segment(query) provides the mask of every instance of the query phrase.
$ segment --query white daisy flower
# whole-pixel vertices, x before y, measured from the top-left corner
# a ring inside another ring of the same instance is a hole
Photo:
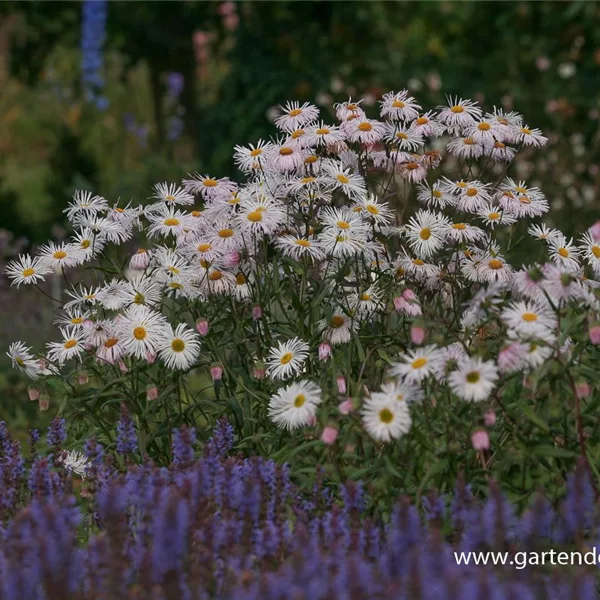
[[[579,246],[579,250],[585,259],[592,268],[597,277],[600,275],[600,244],[595,239],[592,234],[588,231],[581,237],[581,245]]]
[[[102,363],[113,365],[117,364],[120,359],[126,354],[127,350],[124,339],[121,334],[117,332],[118,324],[113,322],[110,335],[97,346],[96,355],[98,361]]]
[[[10,261],[7,265],[5,272],[8,278],[12,280],[10,284],[18,287],[22,284],[36,284],[40,281],[45,281],[44,275],[50,274],[52,270],[47,264],[38,257],[32,257],[28,255],[20,255],[17,260]]]
[[[78,248],[82,253],[82,261],[91,260],[96,255],[101,253],[105,245],[105,240],[102,236],[95,235],[93,231],[89,228],[84,228],[79,231],[76,231],[74,236],[72,239],[72,244]]]
[[[284,107],[280,107],[283,112],[283,114],[275,119],[275,125],[281,130],[289,132],[293,131],[317,119],[319,115],[319,109],[315,106],[307,102],[300,105],[298,101],[288,102]]]
[[[383,397],[379,396],[368,398],[365,402],[361,412],[363,425],[368,433],[376,440],[382,442],[388,442],[400,438],[410,430],[412,422],[408,406],[405,402],[399,402],[393,395]]]
[[[71,310],[67,310],[54,321],[54,324],[59,325],[68,326],[81,327],[85,321],[90,319],[92,315],[90,311]]]
[[[447,240],[453,243],[458,243],[473,242],[485,239],[486,233],[481,229],[479,227],[473,226],[466,222],[457,222],[453,223],[445,223],[443,229],[443,234]]]
[[[76,266],[82,262],[84,258],[84,253],[79,247],[73,244],[64,243],[58,244],[51,241],[46,245],[42,245],[38,250],[38,256],[47,266],[53,270],[59,270],[62,268],[67,268]]]
[[[118,337],[123,339],[123,341],[126,353],[134,356],[143,359],[149,354],[155,354],[157,349],[157,344],[159,341],[165,325],[165,319],[163,315],[152,310],[144,305],[132,305],[125,312],[119,320],[117,324],[117,329]]]
[[[307,129],[306,136],[306,143],[310,146],[323,147],[335,147],[344,141],[344,135],[337,126],[331,125],[327,125],[321,121],[321,123]]]
[[[284,388],[279,389],[269,400],[268,415],[276,425],[285,429],[293,429],[310,424],[315,417],[317,408],[321,401],[321,390],[316,383],[309,381],[295,382]]]
[[[362,292],[351,295],[348,299],[348,304],[351,310],[361,317],[364,317],[370,315],[374,312],[382,309],[384,305],[381,299],[383,294],[373,285]]]
[[[274,147],[272,152],[270,154],[269,166],[279,172],[283,173],[296,170],[303,165],[306,154],[298,143],[292,140],[292,141],[282,143]]]
[[[286,221],[286,212],[282,204],[263,195],[258,199],[247,202],[242,206],[240,211],[234,219],[234,223],[238,225],[240,229],[243,233],[261,234],[268,235],[276,231]]]
[[[488,207],[490,206],[484,208],[477,213],[480,218],[484,221],[484,223],[493,229],[499,225],[511,225],[517,222],[517,219],[512,215],[504,211],[498,207]]]
[[[198,357],[200,350],[200,343],[198,334],[193,331],[183,323],[179,323],[175,329],[170,325],[165,326],[157,340],[156,347],[160,358],[170,370],[188,370],[195,362]]]
[[[526,363],[531,369],[535,369],[545,363],[553,354],[553,350],[551,347],[535,342],[530,342],[525,344],[525,352],[524,359]]]
[[[102,291],[100,287],[93,287],[87,288],[80,283],[78,289],[66,290],[66,294],[73,299],[64,304],[63,308],[68,311],[69,310],[85,307],[91,307],[99,302],[98,294]]]
[[[460,158],[467,159],[476,159],[483,155],[485,151],[485,147],[480,143],[476,141],[473,137],[468,136],[466,137],[461,137],[453,138],[447,145],[448,152]]]
[[[190,205],[194,203],[194,197],[182,188],[173,183],[168,183],[164,182],[162,183],[157,183],[154,187],[154,193],[153,198],[162,202],[168,205]]]
[[[412,125],[397,123],[391,123],[386,125],[386,131],[385,140],[392,144],[401,151],[410,152],[414,152],[424,145],[424,140],[422,135],[413,129]]]
[[[267,373],[272,379],[287,379],[299,373],[309,353],[309,345],[305,342],[298,338],[294,338],[285,342],[278,342],[278,346],[270,349],[267,359],[268,366]]]
[[[97,195],[93,195],[90,191],[78,190],[74,193],[72,202],[70,202],[67,208],[63,210],[67,215],[68,220],[72,222],[74,217],[83,213],[89,215],[95,213],[103,212],[108,210],[108,202],[102,197]]]
[[[123,302],[122,306],[131,304],[138,305],[157,306],[161,301],[161,291],[159,283],[155,279],[142,274],[135,274],[129,281],[123,282],[120,293],[120,298]],[[104,301],[106,302],[105,294],[100,291],[98,300],[102,303],[104,295]]]
[[[406,383],[415,383],[420,382],[429,376],[436,376],[440,370],[441,364],[441,354],[438,348],[434,345],[430,345],[416,349],[401,356],[401,362],[391,364],[390,375],[403,378]]]
[[[323,163],[323,169],[324,181],[334,189],[340,189],[351,199],[358,199],[362,197],[366,194],[366,188],[364,180],[360,175],[351,173],[350,168],[346,168],[340,163],[332,161],[328,161]]]
[[[154,237],[158,235],[166,236],[171,235],[180,236],[184,233],[186,228],[191,228],[193,224],[188,214],[176,209],[172,206],[163,205],[159,205],[160,209],[153,213],[147,215],[150,225],[147,231],[148,237]]]
[[[82,328],[76,327],[60,328],[60,332],[63,338],[62,342],[51,342],[46,345],[48,349],[47,357],[49,361],[56,362],[61,366],[69,359],[80,356],[83,351],[87,336],[87,332]]]
[[[418,281],[422,282],[431,278],[438,277],[440,273],[440,268],[436,265],[424,262],[422,259],[410,257],[406,252],[403,252],[395,262],[394,266],[397,276],[408,276]]]
[[[381,384],[382,385],[379,392],[371,394],[371,397],[382,398],[383,396],[390,397],[398,402],[402,402],[410,404],[420,402],[423,398],[423,389],[416,385],[412,385],[400,380],[396,380]]]
[[[187,192],[194,194],[200,194],[206,200],[211,200],[220,197],[229,197],[233,191],[237,190],[237,184],[226,178],[217,179],[213,178],[208,175],[201,175],[197,173],[187,175],[191,178],[182,181],[182,185]]]
[[[468,127],[474,124],[477,119],[481,118],[482,112],[476,102],[469,100],[447,97],[448,106],[439,106],[440,111],[437,117],[438,121],[446,126],[455,130]]]
[[[476,260],[477,280],[487,282],[508,282],[512,278],[514,271],[512,267],[508,264],[504,258],[499,255],[487,254]]]
[[[285,235],[275,239],[275,243],[285,256],[289,256],[298,262],[304,255],[316,261],[323,260],[326,256],[319,240],[312,236],[305,237],[289,235]]]
[[[366,232],[359,230],[345,231],[331,227],[326,227],[323,231],[320,237],[320,241],[326,254],[334,258],[349,257],[368,253],[371,249]]]
[[[490,205],[491,201],[490,186],[479,181],[470,181],[465,188],[461,189],[458,194],[457,206],[458,210],[465,212],[476,213],[480,210]]]
[[[82,477],[85,478],[86,471],[89,466],[89,459],[85,455],[78,451],[69,451],[64,453],[60,458],[60,462],[65,469]]]
[[[357,328],[357,323],[350,317],[340,310],[336,310],[330,320],[322,319],[317,323],[317,329],[322,332],[322,336],[324,340],[328,341],[333,345],[339,345],[347,343],[351,340],[352,334]]]
[[[510,163],[514,158],[517,152],[515,149],[507,145],[503,142],[499,141],[495,141],[494,144],[486,147],[486,154],[495,162],[501,162]]]
[[[386,133],[386,127],[384,123],[364,117],[359,117],[344,123],[343,128],[349,142],[356,142],[368,145],[375,144],[382,140]]]
[[[215,266],[210,266],[204,270],[200,277],[200,287],[203,293],[207,295],[230,295],[235,288],[236,284],[235,277],[231,272],[222,269]]]
[[[251,144],[247,147],[237,145],[234,149],[234,160],[239,169],[246,173],[261,169],[268,161],[274,145],[270,142],[266,142],[261,139],[255,145]]]
[[[127,282],[113,278],[110,282],[101,288],[97,295],[98,302],[105,308],[109,310],[118,310],[132,301],[128,298],[127,289]]]
[[[428,111],[427,113],[419,115],[419,117],[413,122],[411,126],[414,132],[425,137],[439,137],[444,133],[445,127],[437,121],[437,114],[432,111]]]
[[[501,319],[516,336],[535,337],[539,337],[544,338],[549,331],[553,331],[557,325],[556,315],[550,309],[540,306],[533,302],[521,302],[512,302],[501,314]]]
[[[466,128],[465,131],[466,136],[470,137],[480,144],[485,145],[492,145],[496,141],[504,141],[506,133],[502,126],[497,121],[488,119],[480,119],[478,122]]]
[[[347,102],[333,104],[336,111],[336,118],[340,121],[346,121],[350,117],[357,118],[364,115],[364,111],[361,109],[360,104],[363,100],[354,101],[350,98]]]
[[[372,194],[365,195],[352,206],[354,206],[353,210],[361,213],[366,220],[374,222],[376,225],[381,226],[390,223],[393,219],[394,213],[387,205],[379,201],[377,197]]]
[[[529,128],[527,125],[523,125],[513,128],[515,141],[526,146],[540,147],[545,145],[549,139],[542,135],[541,130]]]
[[[403,90],[399,92],[389,92],[383,95],[381,102],[381,107],[380,116],[395,121],[412,121],[417,118],[422,107],[417,103],[414,97],[410,96],[408,90]]]
[[[564,236],[559,230],[549,227],[543,223],[540,225],[532,225],[528,228],[528,232],[531,236],[540,240],[547,241],[554,238],[558,238]]]
[[[405,228],[405,234],[411,247],[416,254],[424,258],[428,258],[444,246],[444,237],[445,223],[442,217],[437,213],[426,210],[419,210],[409,221]]]
[[[90,229],[94,235],[108,242],[116,244],[120,244],[131,238],[133,234],[133,230],[132,225],[117,221],[111,220],[98,214],[89,214],[76,215],[73,224],[79,228]]]
[[[570,271],[577,270],[580,266],[579,262],[580,250],[574,245],[573,240],[568,240],[566,237],[562,236],[556,236],[548,239],[549,255],[553,262],[560,266],[565,268]]]
[[[417,193],[417,199],[425,204],[434,208],[443,208],[455,204],[455,200],[445,189],[441,187],[440,182],[435,182],[431,187],[426,183],[419,185]]]
[[[23,342],[15,342],[9,345],[9,350],[6,354],[11,360],[13,368],[26,373],[31,379],[36,379],[41,375],[41,371],[38,360],[34,358],[31,352],[31,348],[26,346]]]
[[[413,156],[412,159],[401,162],[396,165],[395,169],[398,174],[412,183],[420,183],[427,175],[427,170],[423,164],[419,156]]]
[[[457,369],[448,375],[448,384],[450,388],[458,397],[468,402],[480,402],[486,400],[491,393],[498,378],[498,370],[494,363],[490,361],[484,361],[478,357],[466,357],[458,362]]]

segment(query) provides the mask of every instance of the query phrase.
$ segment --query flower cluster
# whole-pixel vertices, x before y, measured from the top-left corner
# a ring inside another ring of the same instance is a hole
[[[29,486],[32,496],[24,509],[13,514],[2,528],[0,550],[0,600],[22,600],[72,598],[91,600],[99,598],[130,599],[148,596],[165,598],[274,599],[293,597],[326,598],[352,597],[382,599],[479,598],[493,590],[494,598],[596,598],[594,567],[556,568],[529,566],[526,570],[514,569],[519,552],[542,552],[550,547],[568,551],[589,552],[594,546],[600,523],[598,505],[584,464],[570,476],[566,498],[556,509],[541,494],[521,516],[492,483],[486,502],[477,502],[466,485],[459,483],[453,498],[426,495],[420,508],[405,499],[398,500],[388,520],[382,520],[360,484],[348,483],[339,490],[340,501],[323,483],[306,495],[292,485],[287,469],[270,460],[229,458],[214,451],[228,452],[230,446],[219,447],[227,432],[222,424],[200,460],[193,459],[193,435],[188,429],[178,432],[176,457],[170,467],[159,469],[151,464],[131,465],[126,472],[117,472],[94,449],[85,470],[89,477],[81,494],[89,504],[87,514],[65,488],[65,476],[52,468],[47,459],[37,457],[32,467]],[[0,435],[1,492],[0,507],[10,504],[14,473],[23,471],[12,441],[2,425]],[[458,564],[454,553],[500,551],[514,566]]]
[[[573,382],[592,359],[589,344],[580,343],[586,318],[600,313],[596,278],[600,273],[600,236],[592,227],[577,242],[538,221],[550,208],[542,190],[506,175],[511,163],[521,148],[544,146],[546,138],[516,113],[497,109],[486,113],[472,100],[448,98],[448,104],[426,112],[407,91],[383,95],[378,119],[369,117],[356,100],[335,105],[336,124],[322,119],[315,105],[290,102],[275,120],[279,137],[234,149],[234,160],[248,180],[242,184],[196,172],[180,183],[157,183],[150,204],[120,206],[88,192],[77,192],[65,211],[76,232],[68,243],[51,243],[7,266],[7,273],[16,285],[41,283],[52,271],[64,273],[88,262],[102,267],[103,281],[71,288],[57,320],[61,337],[39,358],[20,341],[8,350],[14,365],[32,377],[55,377],[71,361],[106,370],[105,378],[121,378],[119,371],[147,369],[157,359],[169,373],[183,373],[208,364],[218,394],[222,385],[231,402],[269,398],[238,410],[269,418],[280,428],[360,426],[379,444],[407,435],[424,402],[439,410],[437,398],[466,403],[491,402],[515,373],[533,375],[551,360],[565,367]],[[510,260],[522,243],[539,243],[540,258],[528,266],[513,265]],[[111,249],[134,238],[146,240],[128,260],[128,269],[112,258]],[[147,403],[159,397],[152,380]],[[442,177],[443,162],[451,172]]]

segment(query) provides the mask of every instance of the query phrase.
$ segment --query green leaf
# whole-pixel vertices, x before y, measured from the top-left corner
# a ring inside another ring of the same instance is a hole
[[[529,447],[529,451],[537,456],[559,458],[575,458],[579,455],[577,452],[563,448],[559,448],[555,446],[547,445],[538,445],[540,446]]]
[[[532,408],[526,405],[522,405],[520,408],[523,413],[536,425],[546,433],[549,433],[551,429],[549,425],[540,417],[534,412]]]

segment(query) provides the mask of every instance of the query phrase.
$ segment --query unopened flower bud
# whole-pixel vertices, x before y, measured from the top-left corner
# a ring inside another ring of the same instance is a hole
[[[147,352],[146,355],[146,360],[148,364],[152,364],[155,362],[156,358],[156,354],[151,352]]]
[[[148,401],[153,401],[157,399],[158,397],[158,389],[156,385],[147,385],[146,392],[146,396]]]
[[[333,444],[337,438],[338,434],[338,430],[335,427],[327,426],[323,430],[321,436],[321,441],[327,445]]]
[[[222,379],[223,368],[219,365],[214,365],[210,367],[210,371],[211,377],[213,382],[221,381]]]
[[[126,373],[128,372],[128,368],[127,367],[123,361],[119,361],[118,365],[120,370],[122,373]]]
[[[41,411],[47,411],[49,407],[50,401],[48,394],[44,393],[39,396],[39,402],[38,400],[40,412]]]
[[[148,251],[142,248],[140,248],[131,258],[130,263],[130,267],[135,270],[139,270],[143,271],[149,266],[150,260],[150,255]]]
[[[344,377],[340,375],[341,376],[338,376],[336,380],[339,395],[340,394],[345,394],[346,392],[346,382]]]
[[[476,430],[471,436],[471,442],[474,449],[478,451],[488,450],[490,446],[490,440],[487,431],[483,430]]]
[[[425,338],[425,329],[419,326],[412,326],[410,330],[410,334],[411,340],[414,344],[418,345],[422,344]]]
[[[208,321],[204,318],[202,318],[197,320],[196,324],[196,328],[199,334],[203,337],[207,335],[209,329],[209,325]]]
[[[484,424],[488,427],[492,427],[495,425],[497,417],[495,412],[493,409],[489,409],[485,412],[484,417]]]
[[[85,385],[87,384],[89,380],[89,376],[87,372],[85,371],[80,371],[78,374],[78,381],[79,385]]]
[[[321,342],[319,345],[318,352],[319,360],[322,361],[328,360],[332,354],[332,349],[331,345],[327,342]]]
[[[595,242],[600,242],[600,221],[598,221],[593,225],[591,226],[589,232],[591,236]]]
[[[307,424],[312,427],[314,427],[317,423],[317,417],[314,415],[310,415],[307,419]]]
[[[346,399],[338,405],[338,409],[341,414],[343,415],[347,415],[351,412],[353,411],[353,403],[351,399]]]
[[[589,329],[589,337],[592,344],[596,345],[600,345],[600,324],[593,324]]]
[[[588,382],[584,382],[580,382],[576,383],[575,388],[577,398],[581,399],[589,397],[591,394],[591,390]]]
[[[224,266],[227,268],[231,268],[235,267],[240,263],[241,257],[239,251],[231,251],[226,254],[223,258]]]
[[[34,401],[37,400],[40,396],[40,390],[37,388],[29,385],[28,390],[28,394],[30,401]]]
[[[254,320],[258,320],[262,318],[262,309],[259,305],[255,305],[252,309],[252,317]]]

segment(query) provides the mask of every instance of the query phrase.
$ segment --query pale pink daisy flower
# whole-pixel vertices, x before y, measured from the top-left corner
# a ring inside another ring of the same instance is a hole
[[[435,208],[444,208],[455,203],[455,201],[445,189],[442,189],[439,182],[435,182],[431,187],[426,183],[421,184],[418,188],[417,195],[417,200]]]
[[[362,144],[371,145],[379,142],[386,134],[386,127],[384,123],[372,119],[364,118],[357,118],[350,121],[346,121],[343,126],[346,135],[349,142],[357,142]]]
[[[432,111],[427,111],[429,112],[420,115],[412,122],[411,127],[414,132],[424,137],[440,137],[444,132],[445,128],[437,120],[437,114]]]
[[[190,179],[184,180],[182,183],[185,190],[194,194],[200,194],[205,200],[210,200],[220,196],[228,196],[233,190],[237,189],[237,184],[226,178],[217,179],[206,175],[202,175],[195,173],[189,175]]]
[[[153,198],[161,201],[169,205],[177,204],[184,205],[189,205],[194,203],[194,197],[182,188],[175,185],[177,184],[159,183],[154,186],[154,194]]]
[[[574,244],[574,242],[561,235],[548,239],[549,254],[551,259],[559,266],[563,267],[569,271],[573,271],[578,269],[580,265],[579,261],[580,251]]]
[[[527,346],[519,342],[513,342],[498,352],[497,363],[500,373],[510,373],[522,370],[522,369],[525,364],[525,358],[527,351]]]
[[[453,243],[458,243],[473,242],[485,239],[486,233],[481,229],[466,222],[454,222],[452,223],[444,223],[443,234],[447,240]]]
[[[347,121],[350,116],[356,118],[364,116],[364,111],[360,108],[360,104],[363,100],[354,101],[350,98],[347,102],[333,104],[336,111],[336,117],[339,121],[343,122]]]
[[[489,184],[484,184],[481,182],[476,180],[474,181],[467,182],[467,186],[460,191],[458,195],[457,206],[458,210],[471,213],[476,213],[490,204],[492,199]]]
[[[288,102],[284,107],[280,107],[283,112],[283,114],[275,119],[275,125],[283,131],[290,132],[303,126],[317,119],[319,115],[319,109],[315,106],[307,102],[301,105],[296,101],[292,102]]]
[[[512,161],[516,155],[517,151],[513,148],[500,141],[496,141],[491,145],[486,147],[486,154],[495,162],[503,162],[508,163]]]
[[[344,344],[349,342],[352,336],[352,332],[357,330],[358,322],[353,319],[340,310],[335,310],[330,320],[324,319],[320,320],[317,324],[318,331],[322,332],[322,338],[327,341],[333,346]]]
[[[420,258],[411,258],[404,250],[395,263],[396,274],[398,275],[402,274],[421,282],[425,281],[431,278],[438,277],[441,271],[438,266],[426,262]]]
[[[344,142],[344,135],[337,125],[327,125],[322,120],[319,124],[306,129],[306,143],[310,146],[323,147],[321,146],[329,147],[336,146],[343,142]]]
[[[411,97],[406,89],[399,92],[389,92],[385,94],[380,102],[381,106],[380,116],[394,121],[412,121],[418,117],[421,107],[412,96]]]
[[[236,145],[234,149],[234,161],[240,170],[244,172],[250,172],[261,169],[264,165],[268,163],[270,155],[273,149],[273,144],[270,142],[266,142],[261,139],[255,144],[249,144],[248,147]]]
[[[274,147],[270,159],[269,166],[280,172],[288,172],[296,169],[303,165],[305,156],[300,145],[297,142],[293,141],[290,143],[281,143],[275,146]]]
[[[502,225],[511,225],[517,222],[517,220],[514,216],[498,207],[488,206],[480,210],[477,214],[483,220],[485,224],[493,229],[497,226]]]
[[[387,124],[386,129],[385,140],[392,144],[400,150],[409,152],[413,152],[419,149],[425,143],[422,135],[414,130],[412,127],[405,124],[393,123],[395,124]]]
[[[528,234],[535,238],[546,242],[551,239],[556,238],[560,238],[563,234],[559,230],[549,227],[543,223],[540,225],[531,225],[528,229]]]
[[[413,183],[421,182],[427,175],[427,170],[423,165],[418,158],[413,158],[413,159],[397,164],[396,171],[404,178]]]
[[[450,128],[456,129],[469,127],[475,123],[476,119],[481,118],[482,112],[477,103],[467,99],[462,99],[447,97],[448,105],[437,107],[440,111],[437,118],[441,123]]]
[[[447,145],[447,150],[456,157],[467,159],[474,159],[478,158],[484,154],[485,149],[483,145],[475,140],[473,137],[468,136],[466,137],[461,137],[453,138]]]
[[[530,128],[526,125],[522,125],[513,128],[516,143],[520,143],[526,146],[540,147],[545,145],[548,140],[539,129],[534,129]]]

